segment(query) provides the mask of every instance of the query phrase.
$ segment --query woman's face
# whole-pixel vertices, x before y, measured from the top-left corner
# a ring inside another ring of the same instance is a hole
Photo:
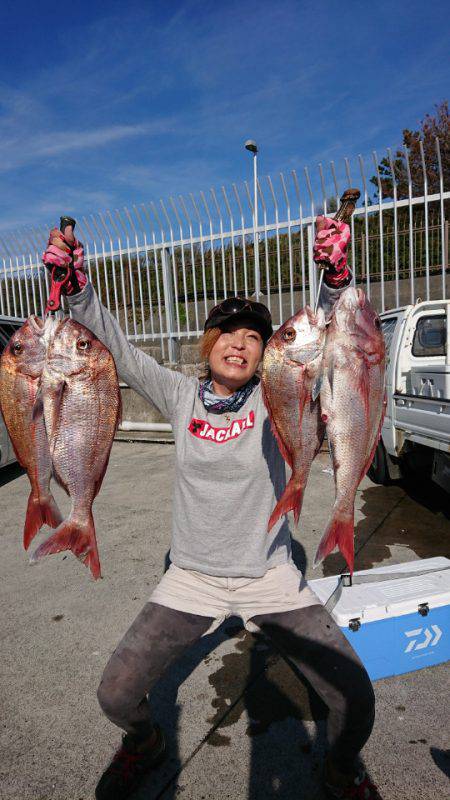
[[[240,319],[237,323],[228,323],[213,347],[209,356],[209,364],[213,380],[227,387],[233,392],[246,383],[252,378],[256,371],[263,353],[263,341],[260,333],[251,327],[251,323]]]

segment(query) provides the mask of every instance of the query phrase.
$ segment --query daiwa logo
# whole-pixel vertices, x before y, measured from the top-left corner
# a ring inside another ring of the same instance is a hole
[[[408,653],[426,649],[427,648],[436,646],[442,635],[441,629],[436,625],[431,625],[430,628],[420,628],[409,631],[405,631],[405,636],[411,639],[404,652]],[[419,641],[418,638],[423,636],[423,640]]]

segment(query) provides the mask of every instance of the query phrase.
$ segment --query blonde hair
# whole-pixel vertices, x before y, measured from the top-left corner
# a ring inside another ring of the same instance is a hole
[[[205,361],[205,363],[200,376],[202,380],[208,380],[211,378],[211,374],[209,364],[209,357],[213,348],[220,337],[222,330],[218,327],[211,327],[201,337],[199,345],[201,358]]]
[[[212,327],[207,330],[202,336],[200,340],[200,354],[202,359],[208,361],[211,352],[214,346],[220,337],[222,330],[218,327]]]

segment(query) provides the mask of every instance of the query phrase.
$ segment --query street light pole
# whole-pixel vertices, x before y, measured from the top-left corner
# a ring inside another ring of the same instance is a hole
[[[258,149],[255,140],[247,140],[245,143],[245,148],[253,154],[253,167],[254,201],[253,205],[254,243],[254,267],[255,289],[255,297],[258,302],[261,293],[260,286],[259,244],[258,221],[258,183],[257,160]]]

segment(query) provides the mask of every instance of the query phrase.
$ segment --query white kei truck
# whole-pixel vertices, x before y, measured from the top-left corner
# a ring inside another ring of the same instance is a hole
[[[385,312],[381,316],[382,328],[386,342],[386,375],[387,407],[380,440],[368,475],[375,483],[386,484],[399,477],[422,479],[429,477],[443,489],[450,493],[450,300],[438,300],[421,302]]]

